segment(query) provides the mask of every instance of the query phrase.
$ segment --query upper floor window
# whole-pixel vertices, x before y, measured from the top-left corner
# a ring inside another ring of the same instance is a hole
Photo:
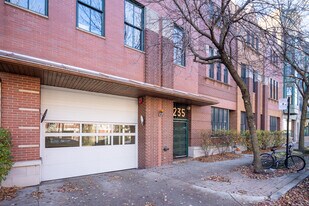
[[[247,85],[247,81],[248,83],[247,78],[247,66],[245,64],[241,64],[241,77],[245,84]]]
[[[217,66],[217,80],[220,81],[221,81],[221,63],[218,63]]]
[[[224,83],[228,84],[228,70],[225,66],[224,71]]]
[[[77,0],[77,27],[95,34],[104,36],[104,11],[103,6],[104,8],[103,0]]]
[[[185,66],[185,57],[184,40],[184,31],[180,27],[176,26],[175,25],[173,34],[174,50],[174,63],[183,66]]]
[[[255,71],[253,73],[253,92],[256,92],[257,88],[258,84],[257,86],[258,82],[258,73],[259,72]]]
[[[270,98],[276,100],[280,99],[279,98],[278,95],[279,91],[278,93],[279,85],[280,84],[276,81],[272,79],[270,79],[270,88],[269,86],[270,92]]]
[[[259,38],[252,32],[247,31],[246,34],[246,41],[247,45],[251,46],[253,48],[258,51],[259,49]]]
[[[48,0],[6,0],[6,1],[16,5],[18,6],[29,10],[46,16],[48,15]]]
[[[126,0],[125,3],[125,35],[124,37],[125,45],[139,50],[143,50],[144,49],[143,45],[144,27],[144,16],[143,18],[144,12],[144,8],[140,5],[132,1]]]
[[[209,76],[210,78],[214,78],[214,63],[213,63],[209,65]],[[210,57],[214,56],[214,48],[210,47],[209,48],[209,52],[208,56]]]

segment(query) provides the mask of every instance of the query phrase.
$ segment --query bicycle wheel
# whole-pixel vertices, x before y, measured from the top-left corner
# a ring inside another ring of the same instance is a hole
[[[285,162],[287,168],[290,169],[296,170],[297,172],[305,168],[306,164],[304,159],[302,157],[294,155],[290,155],[292,156],[289,156]]]
[[[261,159],[262,166],[264,169],[268,169],[272,167],[273,166],[275,161],[272,155],[271,155],[267,153],[264,153],[260,155]]]

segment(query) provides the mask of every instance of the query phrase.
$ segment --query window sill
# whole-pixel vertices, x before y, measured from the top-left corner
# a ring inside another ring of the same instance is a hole
[[[186,66],[181,65],[174,63],[173,62],[174,66],[175,66],[179,67],[183,69],[186,69]]]
[[[41,17],[46,18],[44,19],[49,19],[49,17],[45,15],[38,13],[22,7],[15,4],[13,4],[9,2],[5,1],[4,3],[7,5],[11,6],[18,9],[25,11],[38,16]]]
[[[279,103],[279,100],[274,99],[270,98],[268,98],[268,100],[276,103]]]
[[[227,83],[225,83],[221,81],[208,77],[204,77],[206,81],[210,81],[214,83],[220,83],[218,84],[224,85],[228,87],[232,87],[233,86]]]
[[[77,30],[83,32],[87,34],[92,35],[105,40],[106,39],[105,36],[102,36],[88,31],[80,28],[78,27],[76,27]]]
[[[124,45],[124,47],[134,51],[141,52],[139,53],[145,54],[145,51],[144,51],[130,47],[131,46]]]

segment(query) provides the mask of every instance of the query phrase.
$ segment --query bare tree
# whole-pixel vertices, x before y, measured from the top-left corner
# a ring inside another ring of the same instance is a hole
[[[247,30],[258,33],[259,27],[255,26],[258,22],[255,14],[262,11],[255,11],[255,4],[261,3],[261,1],[248,0],[241,2],[237,5],[230,0],[215,1],[205,0],[177,0],[163,1],[159,0],[155,2],[160,4],[168,18],[185,30],[187,47],[194,58],[194,62],[210,65],[214,63],[223,63],[227,69],[239,88],[241,92],[244,105],[253,148],[254,158],[254,171],[258,173],[263,172],[259,155],[260,155],[252,106],[250,97],[250,93],[245,80],[242,79],[238,72],[238,68],[239,64],[238,59],[238,44],[246,44],[245,35]],[[205,49],[206,42],[217,50],[213,55],[209,55]],[[254,61],[258,62],[261,60],[255,59]],[[243,49],[246,47],[240,47]]]

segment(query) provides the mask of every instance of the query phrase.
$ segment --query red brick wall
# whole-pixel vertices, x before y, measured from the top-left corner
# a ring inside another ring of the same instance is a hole
[[[81,31],[76,28],[76,0],[57,0],[49,1],[49,17],[45,18],[4,3],[4,0],[0,2],[0,49],[19,53],[71,65],[115,75],[140,81],[144,81],[144,77],[145,57],[144,53],[124,46],[124,0],[105,1],[105,37],[101,37]]]
[[[189,137],[189,146],[201,146],[201,133],[206,130],[211,130],[211,107],[209,106],[200,107],[198,106],[192,106],[191,109],[191,129]]]
[[[143,103],[139,105],[139,118],[142,114],[146,123],[143,126],[139,121],[139,149],[138,154],[139,168],[147,168],[161,165],[167,163],[171,163],[173,159],[173,118],[172,113],[173,105],[172,101],[168,100],[164,100],[146,96],[148,97],[143,97]],[[166,152],[162,151],[164,146],[168,146],[169,150]],[[163,116],[159,117],[159,111],[162,109],[164,112]]]
[[[159,42],[160,42],[159,34],[155,32],[148,29],[146,29],[145,32],[145,81],[148,83],[157,85],[161,86],[161,66],[160,56],[161,54]]]
[[[1,95],[1,104],[2,120],[1,118],[2,127],[7,129],[11,132],[13,147],[12,153],[15,161],[36,160],[40,158],[40,93],[36,94],[36,93],[21,92],[20,90],[27,90],[40,92],[40,80],[36,78],[6,73],[0,73],[2,94]],[[38,111],[24,111],[19,109],[21,108],[38,109]],[[26,145],[36,145],[36,147],[20,148]],[[20,127],[35,127],[35,129],[25,129]]]

